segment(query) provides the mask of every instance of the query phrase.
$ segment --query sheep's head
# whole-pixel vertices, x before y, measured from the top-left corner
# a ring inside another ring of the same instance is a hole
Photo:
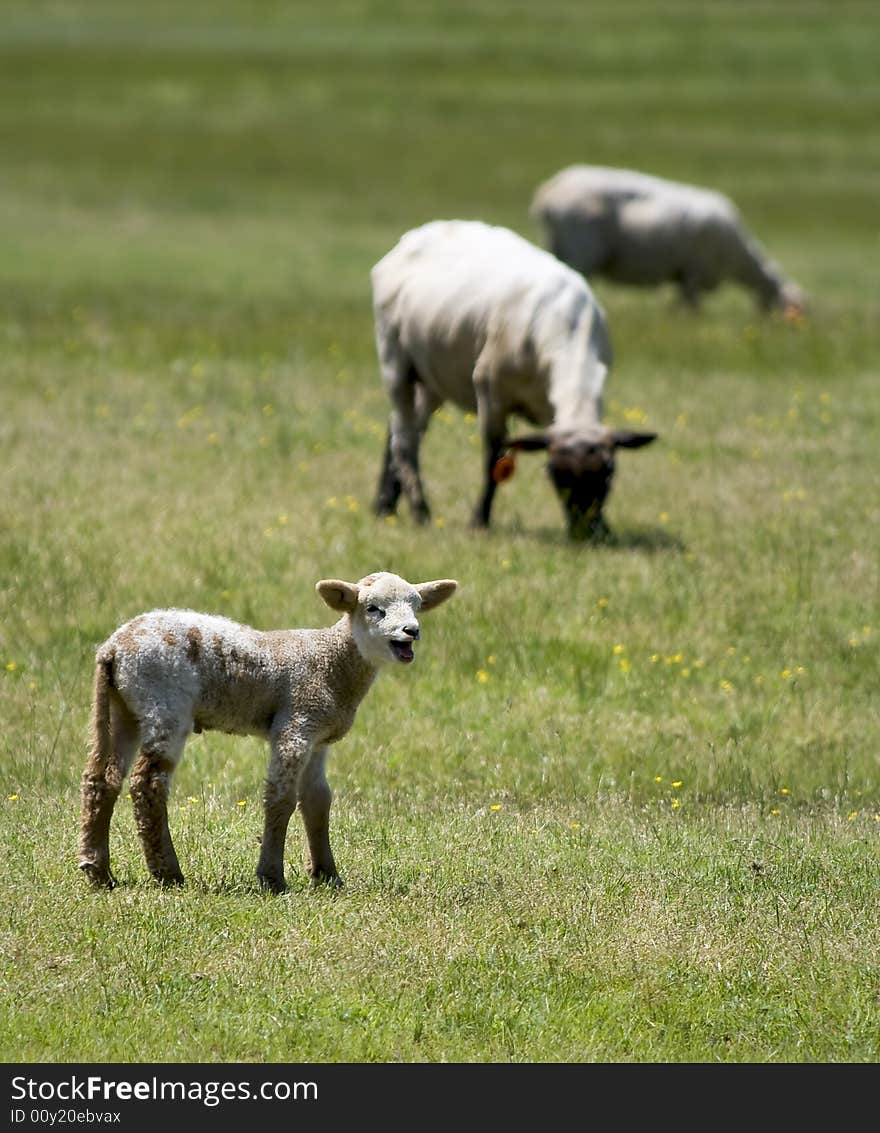
[[[370,663],[379,666],[390,662],[411,663],[414,659],[413,643],[421,636],[418,615],[434,608],[453,595],[458,585],[455,580],[446,579],[413,584],[391,572],[377,572],[352,583],[334,579],[321,580],[316,585],[316,590],[328,606],[349,615],[354,639],[361,654]]]
[[[778,305],[781,309],[785,320],[792,322],[799,322],[807,312],[809,300],[806,293],[799,285],[787,280],[781,287],[778,301]]]
[[[595,539],[607,533],[607,526],[602,514],[605,501],[610,491],[615,469],[615,451],[618,447],[639,448],[655,440],[657,434],[612,429],[600,426],[591,431],[562,433],[550,430],[513,439],[506,444],[509,450],[530,451],[546,450],[548,454],[547,470],[565,511],[569,536],[575,540]]]

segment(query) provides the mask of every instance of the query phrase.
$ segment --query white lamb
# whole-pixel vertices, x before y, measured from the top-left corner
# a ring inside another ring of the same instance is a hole
[[[807,301],[803,289],[785,277],[747,229],[733,202],[721,193],[625,169],[575,164],[558,172],[535,191],[530,213],[543,227],[547,246],[557,257],[590,279],[601,277],[619,283],[647,286],[675,282],[685,303],[698,308],[701,296],[725,281],[737,282],[751,292],[762,310],[778,308],[793,316],[802,311]]]
[[[328,578],[315,584],[320,597],[343,616],[329,628],[261,631],[225,618],[187,610],[158,610],[140,615],[117,629],[97,650],[90,754],[82,779],[82,814],[78,864],[94,885],[112,888],[115,882],[110,870],[109,829],[116,798],[133,763],[130,786],[136,825],[150,874],[163,886],[182,884],[183,878],[168,827],[167,802],[171,779],[189,734],[206,730],[255,735],[270,740],[271,752],[264,793],[265,823],[257,874],[262,886],[276,894],[285,890],[283,855],[289,819],[297,805],[302,813],[309,850],[308,871],[314,881],[340,882],[329,839],[330,790],[325,773],[327,746],[340,740],[351,728],[357,708],[383,665],[414,661],[413,642],[420,637],[418,614],[433,609],[454,594],[458,582],[448,579],[412,584],[392,573],[377,572],[353,583]]]
[[[474,526],[488,528],[496,485],[512,468],[511,452],[547,450],[549,474],[565,510],[570,537],[580,539],[608,532],[601,511],[611,486],[617,447],[636,448],[655,440],[656,434],[612,429],[602,424],[602,395],[611,360],[611,347],[604,314],[583,277],[553,256],[508,229],[474,221],[433,221],[409,232],[371,269],[378,364],[391,403],[388,436],[374,509],[380,516],[394,513],[402,490],[418,523],[430,516],[419,470],[419,448],[432,414],[445,400],[477,413],[484,454],[483,491],[471,518]],[[514,414],[543,429],[514,439],[507,436],[507,419]]]

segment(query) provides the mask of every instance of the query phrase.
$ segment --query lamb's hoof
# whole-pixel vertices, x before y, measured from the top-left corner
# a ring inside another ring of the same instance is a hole
[[[332,889],[340,889],[343,885],[343,881],[335,871],[331,873],[320,870],[309,871],[310,880],[313,887],[323,886]]]
[[[283,877],[279,878],[273,876],[257,874],[261,891],[276,895],[280,895],[288,891],[288,887]]]
[[[184,877],[180,872],[174,873],[152,874],[153,878],[162,888],[166,889],[181,888],[184,884]]]
[[[102,867],[91,861],[80,861],[79,866],[80,870],[84,873],[90,885],[95,889],[102,889],[111,890],[117,886],[116,880],[113,876],[108,867]]]

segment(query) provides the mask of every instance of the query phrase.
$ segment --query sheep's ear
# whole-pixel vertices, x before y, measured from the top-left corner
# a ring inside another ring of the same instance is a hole
[[[523,451],[537,451],[549,448],[551,438],[547,432],[539,432],[537,433],[524,435],[520,437],[509,440],[505,442],[505,447],[512,450]]]
[[[457,580],[443,579],[417,584],[415,587],[422,601],[421,610],[425,611],[430,610],[444,602],[453,595],[458,585]]]
[[[359,591],[357,585],[340,580],[332,579],[324,579],[316,583],[316,591],[327,605],[332,609],[345,612],[353,612],[357,606]]]
[[[654,433],[648,433],[636,432],[628,430],[612,430],[610,438],[615,447],[634,448],[638,448],[648,444],[657,439],[658,434]]]

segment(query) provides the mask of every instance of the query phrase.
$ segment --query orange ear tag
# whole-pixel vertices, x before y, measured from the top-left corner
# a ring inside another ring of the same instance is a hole
[[[515,457],[513,453],[509,451],[498,458],[493,467],[492,472],[493,481],[497,484],[504,482],[512,476],[515,470]]]

